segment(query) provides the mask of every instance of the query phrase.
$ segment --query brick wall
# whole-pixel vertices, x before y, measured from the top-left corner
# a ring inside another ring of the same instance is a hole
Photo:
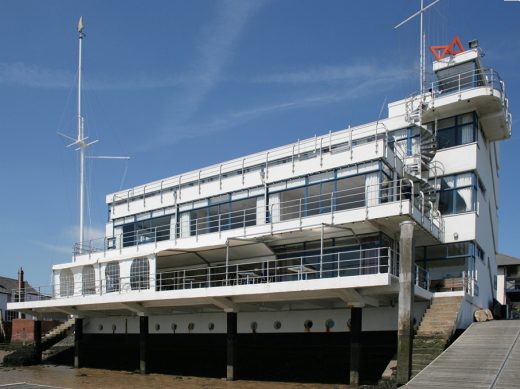
[[[30,319],[15,319],[12,321],[11,342],[34,342],[34,320]],[[53,321],[47,320],[42,322],[42,335],[50,331],[62,322],[57,321]]]

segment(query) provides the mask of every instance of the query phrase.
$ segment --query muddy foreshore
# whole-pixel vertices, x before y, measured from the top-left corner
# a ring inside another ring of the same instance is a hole
[[[121,388],[164,388],[193,389],[197,388],[218,389],[224,388],[229,389],[263,389],[269,389],[280,388],[285,389],[306,388],[329,389],[339,389],[350,388],[346,385],[336,385],[309,383],[294,383],[259,381],[237,381],[229,382],[223,379],[152,374],[144,375],[128,372],[84,368],[76,369],[67,366],[39,365],[38,366],[16,367],[0,367],[0,385],[21,382],[65,388],[108,388],[112,389]]]

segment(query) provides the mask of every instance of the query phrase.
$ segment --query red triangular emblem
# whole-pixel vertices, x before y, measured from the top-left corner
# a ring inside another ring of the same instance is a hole
[[[437,61],[441,60],[446,54],[448,50],[448,46],[444,45],[438,45],[436,46],[431,46],[430,49]]]
[[[453,55],[461,53],[465,51],[460,40],[458,36],[455,36],[451,43],[450,44],[447,50],[447,53]],[[458,46],[458,50],[455,50],[454,48],[456,44]]]

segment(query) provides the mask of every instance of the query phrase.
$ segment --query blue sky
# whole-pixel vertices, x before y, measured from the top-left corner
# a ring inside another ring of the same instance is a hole
[[[325,1],[295,0],[237,1],[53,1],[5,0],[0,3],[0,171],[1,178],[0,207],[1,275],[15,277],[18,266],[25,267],[27,279],[34,285],[49,284],[51,264],[69,262],[72,245],[77,240],[78,208],[77,202],[78,160],[76,152],[65,148],[66,142],[55,134],[59,131],[75,136],[75,85],[77,54],[76,20],[83,14],[85,25],[84,59],[86,135],[101,141],[91,149],[94,154],[130,155],[131,161],[89,161],[89,204],[87,215],[93,237],[101,235],[107,216],[104,194],[231,158],[377,119],[382,102],[403,98],[418,89],[418,20],[411,22],[396,31],[392,27],[418,9],[419,0]],[[520,3],[497,0],[443,0],[428,11],[425,21],[428,45],[449,43],[455,34],[464,42],[477,37],[485,53],[485,66],[496,68],[505,81],[513,114],[519,116]],[[517,172],[519,138],[513,128],[514,137],[501,145],[500,251],[520,256],[517,242],[519,211],[514,199],[520,187]]]

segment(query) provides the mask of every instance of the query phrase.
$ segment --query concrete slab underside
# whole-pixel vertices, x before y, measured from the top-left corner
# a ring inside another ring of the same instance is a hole
[[[410,389],[447,388],[471,389],[484,388],[510,389],[519,387],[520,379],[520,320],[509,321],[495,321],[483,323],[474,323],[463,333],[460,338],[433,362],[408,383],[405,387]]]

